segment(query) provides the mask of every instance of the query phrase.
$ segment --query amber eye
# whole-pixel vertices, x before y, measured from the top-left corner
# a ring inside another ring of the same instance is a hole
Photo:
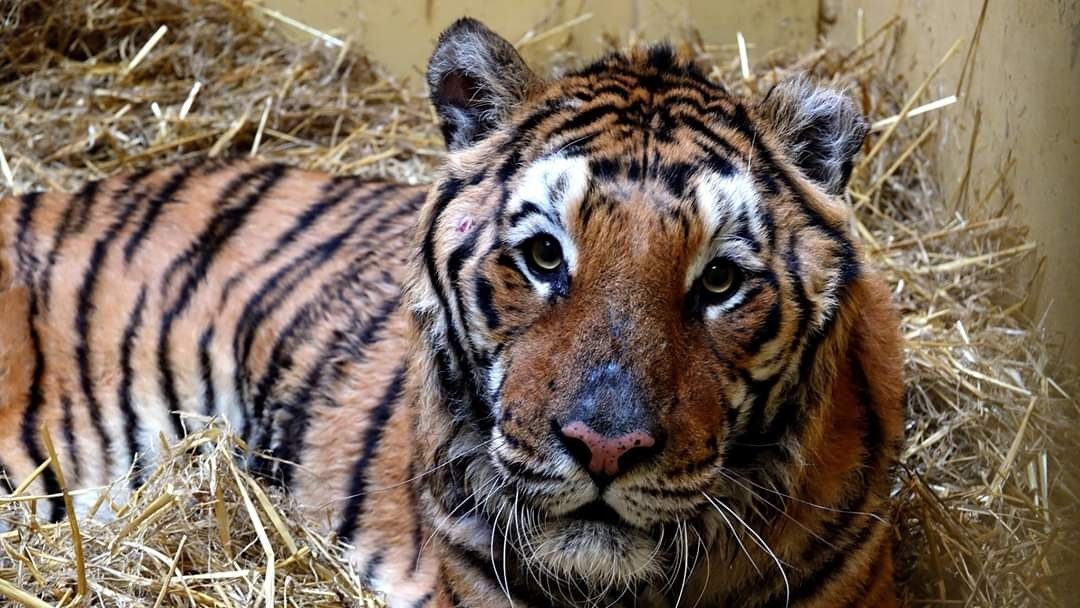
[[[529,263],[536,269],[543,272],[551,272],[559,269],[563,262],[563,257],[560,245],[557,239],[549,234],[541,234],[530,239],[526,248],[526,253]]]
[[[704,271],[701,278],[701,284],[706,292],[715,296],[727,296],[737,287],[739,277],[737,268],[729,261],[718,258],[709,262]]]

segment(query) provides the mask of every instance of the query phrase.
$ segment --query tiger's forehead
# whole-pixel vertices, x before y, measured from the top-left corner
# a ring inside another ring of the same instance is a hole
[[[510,200],[508,211],[512,216],[528,211],[530,206],[537,206],[542,213],[553,216],[564,224],[569,221],[568,212],[572,204],[583,199],[589,186],[591,175],[588,162],[586,158],[558,155],[551,155],[533,162],[523,171],[521,179]]]
[[[551,155],[532,162],[524,169],[505,210],[512,228],[516,221],[533,211],[567,225],[572,207],[583,202],[590,190],[601,196],[618,199],[639,199],[653,203],[661,211],[670,211],[670,206],[677,205],[694,212],[706,233],[712,234],[731,222],[751,216],[761,208],[761,198],[752,176],[739,172],[722,174],[703,167],[678,175],[680,182],[673,193],[672,176],[632,177],[624,174],[617,177],[598,174],[595,165],[589,158],[581,156]]]

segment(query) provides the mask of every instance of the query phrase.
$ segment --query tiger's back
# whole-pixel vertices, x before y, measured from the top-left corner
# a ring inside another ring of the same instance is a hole
[[[89,184],[75,194],[30,194],[0,202],[0,447],[0,470],[6,471],[7,493],[46,458],[40,430],[46,427],[54,440],[67,484],[73,488],[102,487],[133,473],[110,490],[117,498],[138,485],[154,462],[162,434],[172,440],[201,427],[213,416],[226,420],[253,449],[250,466],[292,490],[300,503],[350,541],[362,527],[380,536],[366,545],[401,548],[400,570],[413,572],[415,526],[402,523],[401,510],[411,503],[407,457],[408,413],[398,406],[403,388],[406,326],[399,288],[423,188],[332,177],[275,164],[239,162],[195,164],[128,174]],[[47,468],[28,491],[50,496],[38,513],[54,521],[66,514],[56,476]],[[395,505],[393,519],[369,511],[363,503],[368,486],[388,486],[379,496]],[[77,495],[76,511],[90,507],[97,494]],[[394,555],[380,555],[377,560],[394,568]]]

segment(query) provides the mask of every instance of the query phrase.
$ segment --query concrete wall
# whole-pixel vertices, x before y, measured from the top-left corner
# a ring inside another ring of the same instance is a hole
[[[263,4],[325,31],[345,33],[364,46],[373,58],[393,72],[419,84],[430,52],[440,31],[457,17],[472,16],[480,19],[513,42],[518,42],[530,31],[538,34],[590,12],[591,18],[544,40],[524,45],[524,54],[546,54],[554,46],[569,41],[569,49],[591,55],[603,50],[602,36],[617,32],[625,42],[628,32],[635,31],[643,39],[652,40],[675,35],[689,27],[696,27],[708,43],[734,43],[736,31],[742,31],[756,48],[767,49],[788,45],[805,48],[812,44],[817,33],[818,0],[543,0],[539,1],[405,0],[375,2],[370,0],[268,0]]]
[[[984,195],[1002,169],[1014,160],[1009,182],[1018,204],[1016,220],[1030,226],[1030,237],[1040,244],[1039,253],[1047,260],[1040,279],[1033,284],[1026,312],[1036,320],[1046,315],[1047,327],[1063,339],[1067,360],[1080,363],[1080,3],[1076,0],[995,0],[987,2],[982,29],[961,94],[961,102],[940,114],[946,119],[937,143],[937,167],[948,202],[955,200],[964,176],[977,112],[980,118],[971,173],[963,203],[969,207]],[[973,40],[984,3],[978,0],[824,0],[823,10],[838,17],[826,36],[843,45],[855,41],[857,8],[864,8],[867,34],[896,13],[904,19],[906,29],[899,46],[899,66],[908,72],[910,82],[918,83],[958,37],[965,39],[963,48],[941,73],[927,97],[932,100],[955,92],[968,44]],[[1025,288],[1031,277],[1029,273],[1016,277],[1018,289]]]

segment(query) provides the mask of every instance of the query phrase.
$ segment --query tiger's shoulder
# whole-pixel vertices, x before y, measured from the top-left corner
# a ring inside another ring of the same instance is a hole
[[[36,192],[0,199],[0,437],[0,469],[17,481],[44,460],[38,431],[46,424],[60,440],[68,479],[78,486],[102,485],[125,476],[133,462],[152,463],[153,436],[183,437],[196,423],[194,416],[223,418],[269,451],[278,445],[263,415],[269,394],[293,395],[325,360],[349,357],[337,335],[359,334],[356,358],[375,343],[388,353],[404,352],[397,311],[401,278],[411,247],[415,217],[427,194],[424,187],[340,177],[276,163],[246,160],[190,162],[161,168],[135,170],[81,186],[72,193]],[[59,501],[48,513],[54,519],[64,512]],[[55,495],[47,474],[40,489]]]

